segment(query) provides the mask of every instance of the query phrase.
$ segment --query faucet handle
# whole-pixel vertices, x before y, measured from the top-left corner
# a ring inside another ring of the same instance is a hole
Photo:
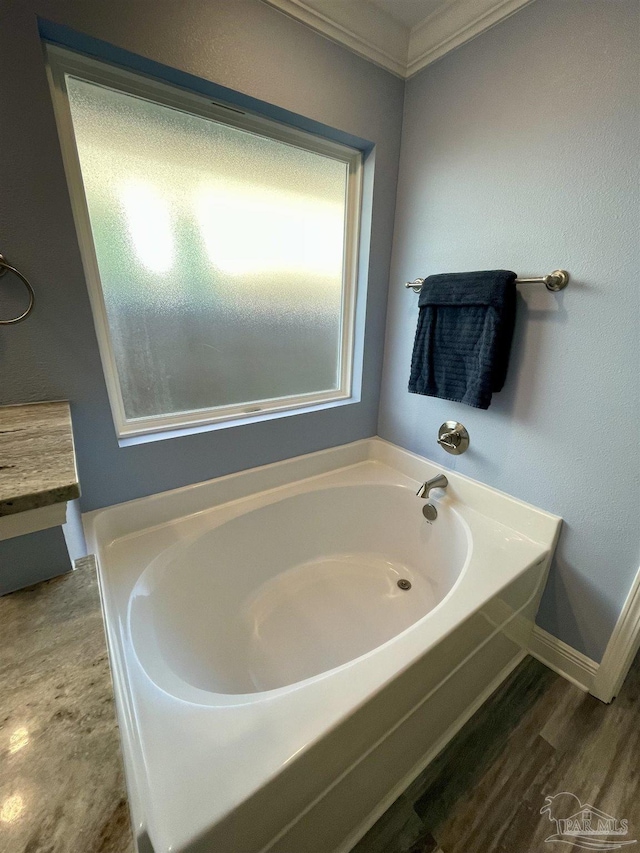
[[[460,445],[461,441],[461,437],[459,433],[455,431],[450,432],[446,432],[440,435],[437,440],[437,443],[444,448],[457,449]]]

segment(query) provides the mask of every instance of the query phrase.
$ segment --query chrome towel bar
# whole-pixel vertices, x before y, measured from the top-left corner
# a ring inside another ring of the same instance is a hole
[[[564,289],[567,285],[569,281],[569,273],[565,270],[556,270],[550,274],[539,277],[534,277],[516,278],[516,283],[543,283],[549,291],[556,292]],[[413,281],[404,283],[407,289],[412,289],[415,293],[419,293],[425,279],[417,278]]]
[[[29,299],[29,303],[23,313],[16,317],[8,319],[0,319],[0,325],[9,325],[18,323],[26,319],[33,309],[35,301],[35,293],[28,279],[14,267],[9,264],[4,256],[0,253],[0,277],[4,275],[6,272],[10,272],[17,276],[23,283],[28,293]]]

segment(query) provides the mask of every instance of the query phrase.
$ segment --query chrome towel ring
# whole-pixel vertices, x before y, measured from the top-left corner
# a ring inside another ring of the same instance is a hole
[[[0,319],[0,325],[7,325],[16,324],[26,319],[33,309],[35,301],[35,293],[30,283],[26,277],[14,267],[9,264],[4,256],[0,253],[0,277],[4,275],[6,272],[10,272],[17,276],[22,282],[27,290],[29,297],[29,302],[27,307],[23,313],[16,317],[9,319]]]

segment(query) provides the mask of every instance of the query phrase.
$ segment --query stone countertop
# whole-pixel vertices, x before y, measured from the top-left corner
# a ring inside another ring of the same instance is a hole
[[[87,557],[74,572],[0,598],[0,810],[0,853],[134,853],[110,674],[94,561]]]
[[[75,459],[69,403],[65,402],[44,402],[0,407],[0,516],[12,515],[21,512],[75,499],[80,495]]]

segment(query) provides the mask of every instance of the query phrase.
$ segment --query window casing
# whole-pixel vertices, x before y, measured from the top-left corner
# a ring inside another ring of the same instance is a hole
[[[119,438],[216,423],[233,422],[352,400],[355,307],[362,163],[361,151],[272,120],[214,102],[203,96],[48,44],[48,68],[69,188],[113,417]]]

